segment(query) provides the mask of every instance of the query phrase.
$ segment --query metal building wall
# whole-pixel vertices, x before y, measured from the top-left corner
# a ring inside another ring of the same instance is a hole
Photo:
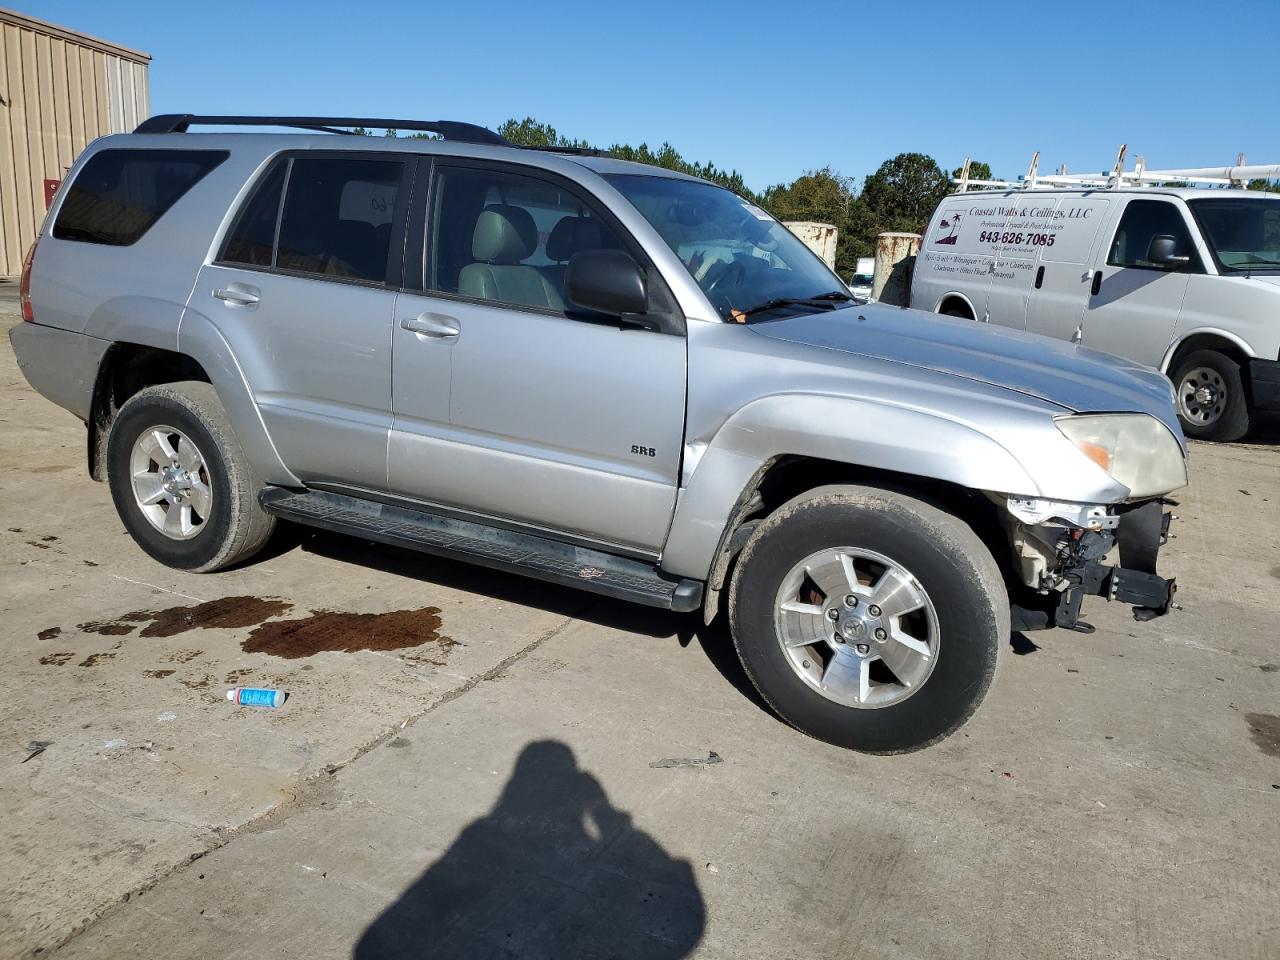
[[[43,221],[52,182],[59,182],[85,146],[100,135],[131,130],[149,115],[147,71],[150,56],[0,8],[0,277],[19,274],[23,257]]]

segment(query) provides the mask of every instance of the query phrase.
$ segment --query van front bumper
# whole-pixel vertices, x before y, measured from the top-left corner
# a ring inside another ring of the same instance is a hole
[[[1249,367],[1250,381],[1253,403],[1256,409],[1267,411],[1280,411],[1280,361],[1254,358],[1250,360]]]
[[[31,386],[46,398],[72,412],[83,421],[87,421],[91,407],[93,391],[100,362],[111,342],[80,333],[30,322],[19,322],[10,329],[9,338],[20,369]]]

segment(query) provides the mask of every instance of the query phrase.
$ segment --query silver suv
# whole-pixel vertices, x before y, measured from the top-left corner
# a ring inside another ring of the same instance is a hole
[[[73,168],[28,259],[13,347],[31,385],[87,422],[89,474],[108,481],[121,520],[140,546],[162,564],[213,572],[253,556],[282,518],[713,619],[725,607],[745,670],[776,713],[803,732],[843,746],[883,754],[920,748],[958,729],[985,695],[1012,629],[1090,628],[1079,616],[1086,594],[1129,603],[1140,621],[1168,611],[1175,585],[1156,574],[1156,554],[1168,527],[1163,497],[1186,483],[1186,452],[1168,383],[1153,370],[1050,339],[855,300],[825,265],[767,213],[725,189],[688,176],[581,152],[522,149],[468,123],[311,117],[175,117],[153,117],[134,133],[96,140]],[[430,132],[432,139],[373,139],[333,134],[350,125]],[[304,133],[187,133],[195,123],[310,128]],[[1102,559],[1118,543],[1120,566]]]

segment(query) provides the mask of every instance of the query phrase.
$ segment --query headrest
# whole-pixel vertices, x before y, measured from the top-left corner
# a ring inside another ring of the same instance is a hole
[[[603,232],[598,221],[587,217],[566,216],[559,220],[551,231],[546,242],[546,255],[550,260],[563,262],[569,260],[573,254],[582,251],[602,248]]]
[[[474,260],[496,264],[516,264],[529,256],[537,246],[537,227],[531,215],[523,208],[505,204],[491,204],[484,209],[477,220],[472,239],[472,256]]]

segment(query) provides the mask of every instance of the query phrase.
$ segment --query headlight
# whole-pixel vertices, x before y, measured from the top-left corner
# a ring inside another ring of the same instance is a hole
[[[1057,427],[1080,451],[1117,481],[1129,488],[1131,496],[1136,498],[1163,494],[1187,485],[1186,464],[1180,445],[1169,429],[1156,418],[1143,414],[1066,415],[1055,420]]]

